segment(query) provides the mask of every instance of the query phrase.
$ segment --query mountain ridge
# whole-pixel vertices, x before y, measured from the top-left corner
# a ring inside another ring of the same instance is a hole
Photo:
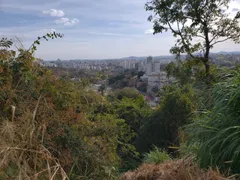
[[[150,56],[127,56],[129,57],[117,58],[109,58],[93,59],[76,59],[62,60],[65,61],[88,61],[105,60],[144,60],[148,57]],[[218,51],[220,52],[210,53],[213,55],[221,55],[219,54],[228,55],[237,55],[239,54],[240,56],[240,51],[230,51],[232,52],[224,51]],[[170,59],[174,59],[176,57],[173,55],[162,55],[158,56],[152,56],[154,60],[155,59],[162,59],[166,58]],[[47,61],[57,61],[55,60],[44,60]]]

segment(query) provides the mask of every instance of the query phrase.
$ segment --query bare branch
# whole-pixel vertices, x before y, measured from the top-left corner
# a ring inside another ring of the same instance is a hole
[[[218,36],[218,34],[217,34],[214,36],[213,37],[210,41],[211,44]]]
[[[214,43],[210,44],[210,46],[214,46],[216,44],[227,41],[228,40],[233,38],[230,37],[228,37],[222,40],[216,41]]]
[[[205,40],[205,37],[201,35],[194,35],[197,37],[201,38]]]

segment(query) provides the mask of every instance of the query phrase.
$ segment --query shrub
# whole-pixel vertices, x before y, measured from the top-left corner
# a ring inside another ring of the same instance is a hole
[[[153,150],[148,153],[147,152],[144,156],[144,160],[142,160],[146,163],[152,163],[159,164],[164,162],[168,160],[171,160],[171,156],[164,150],[162,150],[158,148],[155,146]]]
[[[196,97],[192,87],[189,85],[183,86],[179,86],[174,85],[163,88],[162,93],[159,107],[145,119],[140,131],[139,137],[137,141],[136,146],[137,150],[141,152],[147,152],[149,147],[153,145],[153,144],[161,148],[167,149],[170,146],[179,146],[179,129],[185,125],[191,122],[190,115],[194,112],[196,104]]]
[[[240,173],[240,155],[239,151],[240,147],[240,120],[239,122],[240,113],[239,108],[240,110],[240,76],[239,69],[235,69],[237,70],[233,72],[232,76],[228,76],[225,80],[213,86],[211,99],[212,103],[212,108],[208,110],[203,110],[199,112],[197,117],[193,123],[187,127],[186,131],[189,137],[189,145],[196,144],[199,146],[199,150],[197,152],[197,157],[200,163],[201,167],[210,167],[208,166],[218,167],[224,171],[230,168],[233,173]]]
[[[0,160],[0,179],[61,179],[68,178],[75,179],[113,179],[117,177],[117,168],[119,165],[120,158],[117,152],[120,151],[125,153],[135,150],[129,143],[132,134],[127,124],[109,109],[109,103],[101,96],[89,90],[82,84],[54,76],[50,71],[41,67],[35,59],[32,51],[25,50],[21,50],[17,57],[10,55],[6,49],[0,56]]]
[[[110,97],[117,98],[115,99],[122,100],[124,98],[128,98],[135,99],[140,96],[142,95],[134,88],[125,88],[116,90],[111,94],[110,93]]]

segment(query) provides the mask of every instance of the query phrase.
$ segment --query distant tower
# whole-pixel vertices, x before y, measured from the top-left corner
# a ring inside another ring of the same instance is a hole
[[[150,62],[151,64],[153,59],[152,56],[149,56],[148,58],[147,56],[147,61],[148,65]]]
[[[147,67],[146,65],[147,69],[146,74],[149,75],[153,72],[153,64],[152,59],[153,59],[150,55],[147,59]]]

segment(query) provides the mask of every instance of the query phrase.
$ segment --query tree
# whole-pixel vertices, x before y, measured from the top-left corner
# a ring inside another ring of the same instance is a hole
[[[179,129],[187,124],[191,123],[190,115],[195,111],[196,107],[196,100],[197,98],[191,85],[180,86],[176,85],[169,86],[165,86],[162,90],[160,103],[157,109],[147,116],[144,120],[140,130],[139,137],[136,141],[136,147],[139,152],[146,152],[152,145],[156,145],[158,147],[166,149],[170,146],[178,146],[180,142],[179,138]]]
[[[167,72],[167,76],[168,78],[171,76],[175,78],[181,85],[197,82],[202,82],[203,79],[205,79],[204,69],[204,65],[199,61],[192,59],[191,59],[187,61],[178,60],[180,61],[170,63],[166,66],[165,71]],[[213,73],[214,69],[215,68],[211,68],[211,71],[212,81],[214,80],[213,75],[216,75]]]
[[[139,79],[146,73],[143,71],[139,71],[137,75]]]
[[[179,56],[181,53],[185,53],[193,59],[197,59],[203,63],[205,67],[205,71],[207,79],[210,79],[210,65],[209,61],[210,57],[210,50],[217,44],[228,40],[232,40],[237,43],[240,43],[240,28],[239,23],[240,15],[240,11],[236,13],[235,18],[229,18],[227,12],[229,8],[229,3],[233,0],[163,0],[152,0],[146,4],[146,11],[152,11],[153,15],[149,16],[148,20],[153,22],[154,34],[161,33],[165,31],[171,31],[174,37],[178,37],[175,46],[171,48],[170,52]]]
[[[109,95],[113,97],[114,97],[119,100],[122,100],[124,98],[136,99],[140,96],[142,95],[134,88],[124,88],[122,89],[116,90],[111,94]]]
[[[104,95],[104,91],[106,90],[106,86],[107,85],[103,84],[99,87],[99,92],[101,92],[101,95]]]
[[[155,86],[152,88],[152,92],[156,94],[158,93],[159,89],[157,86]]]

